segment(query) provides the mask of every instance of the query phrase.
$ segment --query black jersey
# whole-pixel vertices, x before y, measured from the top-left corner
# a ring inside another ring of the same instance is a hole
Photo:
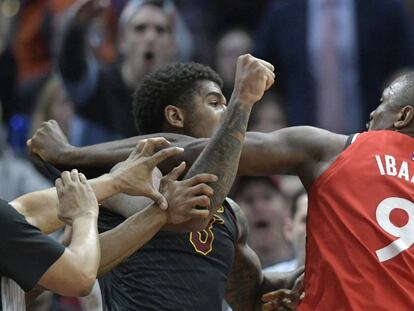
[[[203,311],[220,310],[224,294],[225,285],[233,265],[237,230],[234,213],[226,201],[213,217],[207,229],[199,232],[185,233],[180,233],[168,231],[161,231],[142,248],[100,279],[101,290],[103,295],[104,307],[107,311],[124,310],[182,310],[188,311],[192,310]],[[109,230],[124,220],[123,217],[102,210],[99,221],[99,226],[101,231]]]
[[[12,279],[23,289],[27,291],[33,288],[42,276],[59,258],[63,253],[65,249],[62,245],[45,235],[37,228],[27,222],[24,216],[19,213],[10,205],[5,201],[0,199],[0,277],[6,277]],[[1,294],[0,296],[0,310],[2,310]]]

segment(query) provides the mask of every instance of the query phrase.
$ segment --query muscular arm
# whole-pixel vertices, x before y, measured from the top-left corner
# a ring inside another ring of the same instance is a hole
[[[261,265],[257,254],[251,249],[247,243],[248,233],[248,227],[247,220],[240,208],[235,202],[230,201],[232,207],[235,212],[238,224],[239,232],[239,236],[236,245],[235,261],[228,281],[226,286],[225,297],[226,300],[234,311],[245,310],[260,310],[261,304],[260,300],[262,295],[272,290],[292,287],[295,279],[299,276],[302,271],[301,269],[290,273],[282,273],[262,274]]]
[[[50,290],[55,293],[67,296],[81,296],[88,295],[92,288],[95,279],[100,258],[100,247],[98,242],[97,221],[97,217],[93,216],[89,217],[85,216],[77,219],[73,221],[73,237],[70,244],[65,250],[63,254],[43,275],[39,280],[38,284],[45,288]]]
[[[116,227],[103,233],[99,234],[99,238],[101,251],[101,260],[98,270],[97,277],[101,276],[115,267],[148,242],[167,222],[167,216],[154,202],[139,212],[130,217]]]
[[[312,127],[303,126],[286,128],[269,133],[247,132],[242,150],[238,175],[255,175],[288,174],[300,175],[305,184],[310,184],[309,176],[314,179],[320,170],[314,170],[318,165],[323,169],[325,162],[329,162],[344,149],[347,137]],[[93,167],[100,166],[107,170],[121,160],[125,159],[139,139],[162,136],[171,141],[173,145],[184,148],[184,153],[163,162],[160,168],[164,173],[169,171],[181,161],[185,160],[190,167],[211,140],[207,139],[197,139],[182,135],[167,133],[159,133],[155,134],[142,136],[79,148],[65,145],[57,150],[44,150],[45,147],[51,148],[50,145],[42,143],[44,147],[40,149],[35,148],[34,153],[39,150],[39,154],[47,160],[58,165],[80,167]],[[56,132],[55,125],[46,124],[42,131]],[[34,137],[35,143],[38,138]],[[307,179],[304,175],[308,175]]]
[[[185,155],[172,158],[166,163],[161,163],[160,166],[164,173],[168,172],[182,161],[189,160],[191,164],[205,146],[208,139],[196,139],[184,135],[168,133],[161,133],[137,136],[120,140],[108,142],[82,147],[75,147],[70,145],[67,140],[62,131],[54,120],[45,122],[28,143],[31,152],[37,154],[46,161],[62,169],[68,169],[77,168],[83,171],[92,169],[95,173],[102,174],[109,171],[115,165],[121,161],[125,160],[135,147],[140,140],[149,138],[164,137],[174,145],[178,147],[183,146],[189,147],[189,151]]]
[[[282,174],[296,175],[300,177],[305,187],[308,188],[312,183],[332,162],[343,150],[348,136],[335,134],[325,130],[313,127],[305,126],[299,127],[292,127],[279,130],[269,133],[250,132],[247,136],[239,166],[239,175],[261,176],[265,175]]]
[[[101,261],[98,273],[98,277],[101,276],[116,266],[145,244],[166,224],[167,220],[166,214],[155,204],[151,204],[141,211],[135,214],[113,229],[100,234],[99,238],[101,246]]]
[[[55,188],[50,188],[45,190],[34,192],[22,196],[9,203],[18,211],[18,212],[25,216],[26,220],[33,225],[39,228],[42,232],[47,234],[55,231],[65,225],[57,218],[57,211],[56,207],[58,203],[58,199]],[[110,176],[108,175],[104,175],[90,181],[89,182],[96,195],[98,201],[103,200],[118,192]]]
[[[77,105],[84,105],[94,94],[98,84],[98,65],[90,50],[87,47],[87,35],[89,26],[94,19],[101,13],[104,8],[100,1],[90,0],[85,0],[81,1],[75,1],[71,7],[67,10],[66,17],[67,19],[58,53],[58,67],[69,94],[73,102]]]
[[[112,269],[149,241],[161,228],[166,223],[167,219],[166,215],[154,202],[126,220],[116,227],[103,233],[99,234],[100,250],[100,262],[97,274],[97,278],[101,276]],[[38,297],[43,292],[45,288],[53,288],[56,292],[56,284],[64,290],[66,295],[72,295],[76,296],[88,293],[89,288],[84,289],[80,287],[80,281],[77,273],[68,274],[70,269],[75,269],[74,265],[77,261],[77,256],[73,257],[73,247],[76,247],[76,241],[72,240],[74,226],[67,226],[65,232],[69,239],[62,243],[69,246],[58,263],[58,262],[47,271],[39,283],[48,286],[38,286],[26,294],[26,304],[28,305]],[[79,292],[69,292],[70,288],[75,288]],[[96,223],[87,227],[96,226]],[[52,286],[52,282],[57,283]],[[81,250],[83,254],[86,251]]]
[[[236,99],[232,99],[227,109],[224,121],[209,143],[191,167],[184,178],[189,178],[199,173],[211,173],[218,176],[218,181],[210,186],[215,190],[209,208],[210,214],[209,218],[194,224],[197,231],[205,228],[213,215],[221,205],[230,190],[236,175],[244,138],[251,109],[250,107],[241,103]]]

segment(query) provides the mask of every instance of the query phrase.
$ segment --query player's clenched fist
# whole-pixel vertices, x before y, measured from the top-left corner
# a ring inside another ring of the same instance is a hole
[[[263,60],[256,58],[249,54],[239,56],[237,63],[234,90],[232,96],[233,98],[235,96],[239,102],[250,105],[251,106],[261,99],[265,91],[269,89],[273,85],[275,78],[274,69],[273,65]]]

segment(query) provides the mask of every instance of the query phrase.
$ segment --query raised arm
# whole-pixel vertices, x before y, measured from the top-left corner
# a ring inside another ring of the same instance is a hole
[[[87,38],[88,28],[91,22],[98,14],[102,12],[103,8],[100,1],[92,0],[78,0],[67,10],[67,17],[66,26],[63,32],[59,48],[58,59],[58,68],[65,85],[74,103],[78,105],[85,103],[94,93],[97,83],[98,70],[96,61],[87,47]]]
[[[189,178],[201,172],[216,174],[219,180],[211,186],[214,191],[209,208],[211,218],[216,211],[221,206],[233,183],[236,175],[243,144],[248,121],[252,106],[261,99],[264,93],[274,82],[273,66],[267,62],[257,59],[250,55],[243,55],[238,58],[235,79],[235,87],[222,123],[208,144],[186,174],[185,178]],[[208,224],[211,219],[207,219],[198,224],[193,221],[195,232],[204,229]]]

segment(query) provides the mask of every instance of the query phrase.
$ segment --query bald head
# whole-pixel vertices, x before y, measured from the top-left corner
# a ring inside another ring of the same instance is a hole
[[[368,125],[368,130],[396,130],[414,137],[414,72],[408,72],[395,79],[384,91],[381,100],[381,104],[370,115],[370,121]]]
[[[407,105],[414,106],[414,71],[410,71],[400,76],[391,83],[384,91],[383,96],[383,100],[387,100],[393,107],[399,109]]]

